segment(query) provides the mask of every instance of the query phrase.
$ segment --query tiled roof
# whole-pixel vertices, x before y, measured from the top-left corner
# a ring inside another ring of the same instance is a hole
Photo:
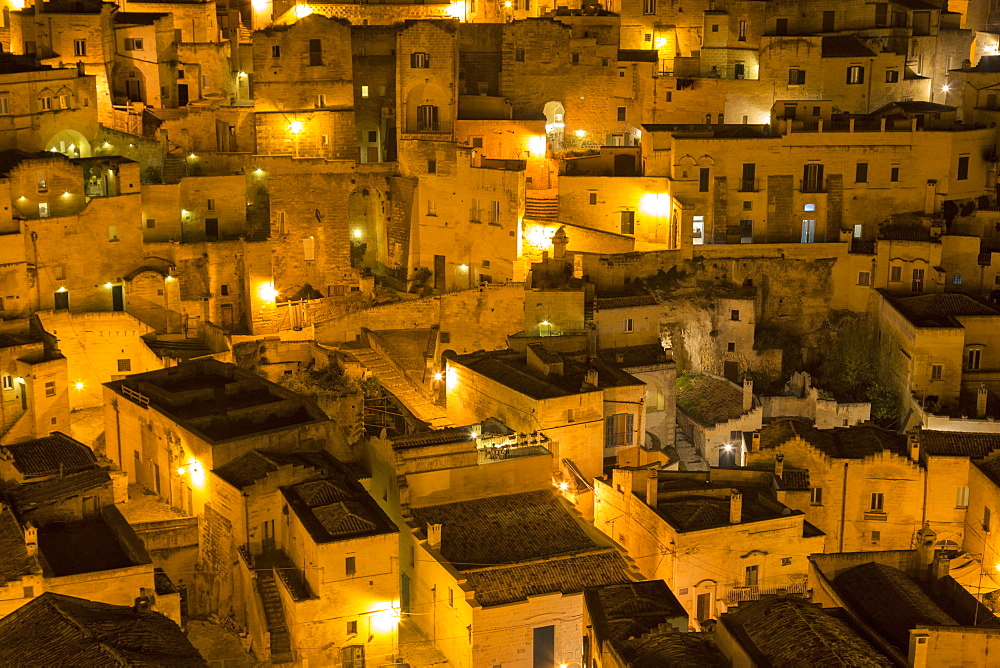
[[[935,239],[931,236],[930,229],[920,224],[895,223],[883,226],[879,229],[878,236],[881,239],[891,241],[900,241],[933,242],[940,243],[940,239]]]
[[[280,488],[291,508],[315,542],[323,543],[359,537],[399,532],[396,526],[345,468],[334,460],[333,466],[325,471],[326,478]]]
[[[599,639],[617,642],[637,637],[654,630],[671,619],[682,619],[686,629],[688,614],[663,580],[650,580],[616,585],[588,588],[585,593],[586,604]]]
[[[0,587],[4,587],[9,583],[20,579],[24,576],[40,572],[40,569],[33,558],[28,555],[21,530],[12,512],[6,508],[1,508],[0,513]]]
[[[467,443],[475,440],[475,436],[468,426],[452,427],[435,430],[417,432],[391,438],[393,449],[400,449],[457,443]]]
[[[743,389],[726,379],[700,374],[690,374],[677,377],[677,392],[676,399],[678,407],[686,414],[703,426],[711,427],[739,417],[743,415]]]
[[[826,58],[838,58],[842,57],[857,58],[866,58],[875,56],[874,52],[858,39],[852,35],[835,35],[822,37],[821,50],[821,57]]]
[[[775,448],[781,446],[797,436],[830,457],[846,459],[862,459],[883,451],[888,451],[904,457],[908,454],[906,437],[872,425],[861,425],[821,430],[804,421],[793,418],[784,418],[771,422],[760,429],[760,444],[762,449]]]
[[[809,479],[809,471],[806,469],[798,469],[790,468],[786,463],[780,481],[780,489],[785,490],[804,490],[810,488]],[[760,461],[746,464],[747,469],[769,472],[773,474],[775,467],[774,462],[768,461]]]
[[[466,570],[461,573],[475,593],[475,600],[484,607],[499,605],[525,600],[530,596],[556,592],[567,594],[579,593],[588,587],[609,584],[620,584],[630,581],[627,564],[617,551],[610,549],[566,557],[546,559],[522,564],[514,564],[504,567]]]
[[[956,626],[957,622],[939,607],[914,581],[901,570],[886,565],[870,562],[842,572],[834,578],[834,585],[837,590],[858,614],[882,636],[905,652],[909,643],[909,631],[919,625],[942,626]]]
[[[53,432],[49,436],[24,442],[4,446],[2,450],[10,455],[17,470],[27,477],[55,475],[88,469],[96,466],[96,458],[89,447],[59,432]]]
[[[1000,454],[996,454],[974,464],[995,484],[1000,486]]]
[[[334,467],[331,456],[327,453],[322,451],[301,451],[288,453],[263,450],[252,450],[220,467],[214,471],[218,476],[238,489],[246,487],[274,472],[282,465],[294,465],[319,469]]]
[[[22,334],[2,333],[0,336],[0,348],[14,347],[23,345],[27,345],[35,343],[41,343],[41,339],[36,339],[28,334]]]
[[[974,459],[980,459],[995,451],[1000,450],[1000,434],[925,430],[920,430],[920,446],[926,455],[968,457]]]
[[[616,365],[624,368],[662,364],[667,362],[666,352],[660,343],[613,348],[598,351],[598,357],[604,362],[611,365]]]
[[[631,668],[709,668],[729,666],[730,664],[714,645],[708,634],[668,631],[663,631],[625,640],[620,643],[619,654],[623,655]]]
[[[956,317],[965,316],[1000,316],[1000,312],[994,307],[964,294],[954,293],[925,294],[906,297],[891,297],[883,293],[894,307],[913,324],[919,327],[962,327]]]
[[[751,661],[757,665],[788,666],[846,666],[871,668],[894,665],[885,655],[881,654],[850,626],[810,602],[795,597],[767,597],[755,602],[741,604],[734,612],[722,615],[720,620],[736,641],[750,656]]]
[[[630,308],[656,306],[658,302],[653,295],[637,295],[639,296],[595,298],[595,308],[598,310],[604,310]]]
[[[551,556],[592,550],[597,547],[552,491],[542,490],[411,509],[412,514],[420,527],[426,530],[427,524],[442,524],[440,553],[461,572],[482,565],[512,564]]]
[[[852,239],[849,252],[852,254],[867,255],[876,255],[876,245],[874,240],[866,240],[854,238]]]
[[[10,492],[11,503],[22,513],[50,503],[56,503],[90,490],[107,486],[111,484],[111,477],[107,470],[98,468],[79,472],[38,482],[24,484],[13,488]]]
[[[657,510],[678,532],[695,531],[730,525],[730,497],[694,494],[672,496],[661,500],[657,505]],[[782,508],[776,509],[761,503],[755,490],[742,489],[741,519],[742,523],[759,521],[781,517]]]
[[[0,620],[0,666],[85,666],[89,668],[131,666],[174,666],[195,667],[208,665],[174,621],[156,612],[136,612],[130,607],[112,605],[46,592]]]

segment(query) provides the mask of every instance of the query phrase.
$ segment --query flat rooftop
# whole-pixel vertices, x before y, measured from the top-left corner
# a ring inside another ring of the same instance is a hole
[[[48,524],[38,528],[39,549],[55,576],[65,576],[104,571],[128,567],[136,565],[125,553],[111,529],[100,519]]]

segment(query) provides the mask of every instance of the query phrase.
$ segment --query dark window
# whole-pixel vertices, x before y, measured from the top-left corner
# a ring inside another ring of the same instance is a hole
[[[515,48],[515,62],[525,62],[525,52],[524,48]]]
[[[650,15],[656,13],[656,0],[643,0],[643,14]]]
[[[417,131],[436,131],[438,128],[438,107],[431,105],[421,105],[417,107]],[[475,146],[475,139],[473,143]]]
[[[870,510],[874,512],[882,512],[884,509],[884,493],[871,493],[871,499]]]
[[[888,3],[875,3],[875,27],[884,27],[888,25]]]
[[[856,163],[856,175],[855,179],[856,183],[867,183],[868,179],[868,163]]]
[[[958,169],[957,180],[967,180],[969,172],[969,156],[960,156],[958,163]]]
[[[922,292],[924,285],[924,269],[913,269],[912,272],[911,287],[911,291],[916,292]]]
[[[812,163],[804,165],[802,188],[802,192],[823,192],[824,184],[823,173],[824,175],[824,165]]]
[[[788,18],[778,18],[776,22],[775,34],[779,36],[788,35]]]
[[[744,585],[748,587],[754,587],[758,585],[759,569],[759,565],[753,565],[745,567]]]
[[[886,83],[894,83],[898,82],[899,78],[899,70],[892,70],[886,69],[886,75],[885,79]]]
[[[738,310],[731,310],[731,321],[740,321],[740,311]]]
[[[620,216],[621,228],[621,234],[634,234],[635,215],[635,211],[622,211]]]
[[[131,359],[118,359],[117,362],[118,372],[126,372],[131,371]]]
[[[272,49],[272,58],[279,58],[281,54],[281,50],[279,45],[273,45],[271,51]],[[179,71],[178,78],[183,78],[183,74],[182,71]]]
[[[626,117],[627,109],[626,107],[617,107],[617,121],[622,122],[626,121]]]
[[[752,192],[756,191],[755,167],[755,163],[745,163],[742,167],[742,177],[740,185],[740,191],[747,192]]]
[[[320,66],[323,64],[322,59],[322,44],[320,39],[309,39],[309,48],[310,66]]]
[[[411,68],[429,68],[430,57],[428,53],[422,52],[415,52],[411,54],[410,63]]]
[[[984,506],[983,521],[983,530],[988,533],[991,529],[991,511],[989,507]]]
[[[352,576],[356,574],[356,558],[352,556],[345,558],[345,575]]]
[[[835,11],[824,11],[822,18],[823,25],[822,26],[822,32],[835,32],[835,27],[836,15]]]
[[[708,192],[709,190],[710,168],[699,168],[699,192]]]
[[[727,352],[735,352],[735,342],[728,342],[727,345]]]
[[[575,52],[574,52],[572,53],[571,54],[571,64],[576,65],[580,63],[579,53]]]
[[[810,503],[813,505],[822,505],[823,501],[823,489],[818,487],[810,488]]]
[[[437,165],[436,160],[430,160],[430,158],[427,162],[427,172],[430,174],[434,174],[437,172],[436,167]]]
[[[54,397],[56,393],[55,382],[45,382],[45,397]]]
[[[597,192],[590,192],[589,195],[589,204],[592,205],[596,205],[598,196]]]
[[[806,81],[806,71],[801,69],[794,68],[788,70],[788,85],[804,85]]]
[[[850,66],[847,68],[846,81],[847,84],[864,84],[864,66]]]
[[[54,292],[54,310],[69,310],[69,292],[65,290]]]
[[[901,273],[902,267],[897,265],[890,268],[890,282],[901,282]]]
[[[378,135],[377,131],[373,130],[369,130],[367,133],[367,139],[368,143],[378,143]]]
[[[899,175],[900,167],[892,167],[890,173],[890,182],[899,182]]]
[[[228,296],[229,294],[229,285],[225,284],[224,284],[220,286],[220,292],[222,296]]]
[[[347,621],[347,635],[356,635],[358,631],[358,623],[355,619],[355,621]]]
[[[746,41],[747,37],[747,20],[740,20],[738,27],[738,41]]]
[[[147,218],[146,223],[146,228],[149,229],[154,229],[156,226],[156,220],[151,218]]]

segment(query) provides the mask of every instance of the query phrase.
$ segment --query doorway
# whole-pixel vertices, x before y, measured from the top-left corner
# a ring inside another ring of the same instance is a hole
[[[740,385],[739,376],[739,366],[737,361],[724,361],[724,365],[723,376],[728,380],[736,384]]]
[[[434,255],[434,288],[438,290],[446,290],[446,258],[442,255]]]
[[[178,106],[186,106],[189,100],[188,85],[186,84],[178,84]]]
[[[66,290],[63,290],[54,292],[54,310],[69,310],[69,292]]]
[[[234,321],[233,308],[233,304],[223,304],[221,307],[221,325],[225,330],[230,331],[233,329]]]
[[[217,218],[205,218],[205,233],[207,241],[217,241],[219,237],[219,226]]]
[[[124,286],[120,284],[112,286],[112,310],[115,312],[121,312],[125,310],[124,299]]]
[[[532,668],[554,668],[555,664],[554,637],[554,625],[540,627],[533,629],[533,655]]]

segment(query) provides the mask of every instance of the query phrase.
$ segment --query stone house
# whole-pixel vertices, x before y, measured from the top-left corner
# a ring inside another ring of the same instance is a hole
[[[677,377],[676,393],[678,428],[711,466],[740,466],[746,456],[746,449],[742,441],[743,432],[759,429],[762,421],[762,407],[753,394],[753,380],[743,380],[742,389],[731,380],[707,374],[687,374]]]
[[[73,390],[68,382],[67,359],[43,339],[26,332],[11,332],[0,335],[0,381],[2,385],[2,400],[0,404],[0,443],[8,444],[27,439],[39,438],[55,430],[69,429],[70,396]]]

